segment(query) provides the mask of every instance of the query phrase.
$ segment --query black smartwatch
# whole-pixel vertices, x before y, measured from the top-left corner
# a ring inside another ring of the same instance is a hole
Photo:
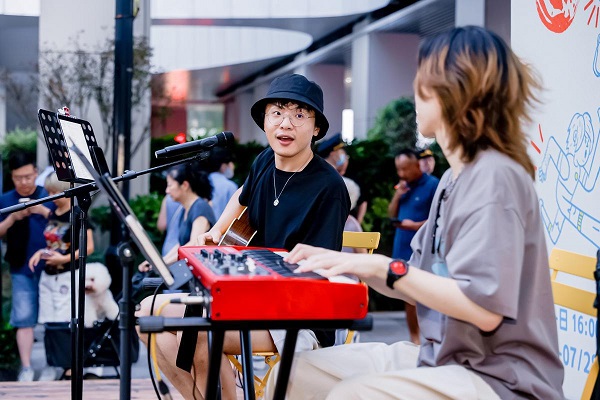
[[[409,265],[405,260],[399,259],[393,259],[389,264],[386,283],[389,288],[393,289],[394,283],[408,273]]]

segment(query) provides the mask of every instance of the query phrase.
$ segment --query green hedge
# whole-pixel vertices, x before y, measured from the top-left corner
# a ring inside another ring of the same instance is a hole
[[[8,160],[13,153],[20,152],[24,152],[32,154],[35,158],[37,146],[37,135],[36,131],[18,128],[9,132],[8,132],[0,146],[0,154],[2,158],[3,178],[3,192],[14,189],[14,185],[11,178],[11,174],[8,167]]]
[[[130,200],[129,204],[142,225],[156,246],[160,248],[162,244],[162,233],[157,229],[156,224],[163,196],[157,193],[151,193],[146,195],[139,195]],[[89,216],[95,228],[104,231],[109,231],[113,222],[110,210],[110,206],[100,206],[90,209]]]

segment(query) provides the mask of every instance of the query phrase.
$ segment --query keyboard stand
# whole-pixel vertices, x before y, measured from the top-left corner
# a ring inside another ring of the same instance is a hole
[[[235,321],[213,321],[207,318],[198,317],[168,318],[157,316],[137,318],[142,333],[159,333],[165,331],[177,331],[187,329],[202,331],[210,331],[212,335],[206,393],[205,399],[216,400],[225,331],[232,330],[240,331],[242,364],[244,371],[244,393],[245,399],[251,400],[255,399],[254,388],[252,354],[250,335],[250,330],[285,329],[286,333],[274,395],[274,400],[284,400],[292,365],[297,336],[300,329],[350,329],[360,331],[372,330],[372,316],[368,315],[363,320],[269,320]]]

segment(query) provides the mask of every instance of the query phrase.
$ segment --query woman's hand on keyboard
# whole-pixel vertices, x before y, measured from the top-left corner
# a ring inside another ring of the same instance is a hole
[[[379,255],[363,254],[344,253],[311,246],[302,244],[298,244],[284,260],[289,263],[298,263],[304,260],[294,272],[304,272],[318,270],[320,274],[327,277],[349,273],[354,275],[363,280],[381,280],[385,282],[387,275],[388,265],[391,260],[387,257]]]

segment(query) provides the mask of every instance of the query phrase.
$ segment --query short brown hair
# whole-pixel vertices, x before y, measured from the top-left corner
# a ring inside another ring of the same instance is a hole
[[[454,29],[448,32],[425,40],[419,49],[417,74],[414,83],[415,91],[423,98],[428,97],[423,94],[425,88],[432,90],[438,96],[442,110],[442,115],[449,128],[449,151],[461,147],[463,160],[470,163],[481,149],[493,148],[505,154],[523,166],[530,175],[534,178],[534,166],[527,152],[527,137],[522,126],[523,121],[530,121],[529,110],[538,100],[535,93],[542,88],[532,69],[521,61],[499,36],[481,27],[469,26]]]
[[[71,188],[69,182],[59,181],[55,171],[52,171],[45,179],[44,186],[49,192],[51,191],[57,193],[63,192]]]

